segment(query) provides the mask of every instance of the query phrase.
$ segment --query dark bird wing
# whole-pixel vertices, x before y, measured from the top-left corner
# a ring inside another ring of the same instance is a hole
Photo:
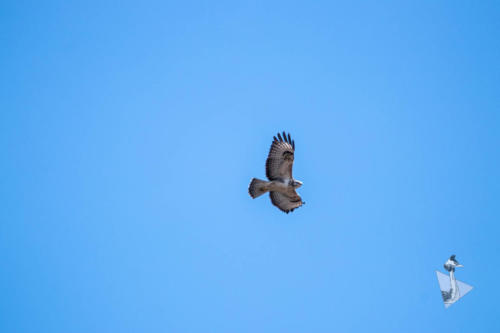
[[[269,180],[286,179],[292,178],[292,170],[294,158],[294,153],[295,145],[289,134],[287,136],[284,131],[282,137],[280,133],[278,133],[278,138],[275,137],[270,149],[266,163],[266,175]]]
[[[293,212],[293,210],[303,205],[301,197],[293,190],[293,196],[289,196],[285,194],[279,192],[271,191],[270,196],[273,205],[274,205],[284,212],[288,214],[289,212]]]

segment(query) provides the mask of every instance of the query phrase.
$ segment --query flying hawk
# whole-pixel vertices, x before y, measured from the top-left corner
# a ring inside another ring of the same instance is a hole
[[[266,181],[255,178],[252,179],[248,190],[251,197],[256,198],[269,191],[272,204],[287,214],[297,208],[305,204],[295,190],[301,186],[303,182],[293,179],[292,174],[292,170],[294,159],[295,142],[290,138],[290,134],[286,135],[284,131],[282,137],[280,133],[277,134],[278,138],[274,137],[266,162],[266,176],[270,181]]]

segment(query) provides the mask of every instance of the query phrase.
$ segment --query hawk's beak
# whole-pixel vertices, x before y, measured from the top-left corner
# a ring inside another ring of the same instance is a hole
[[[463,265],[459,264],[455,267],[465,267]]]

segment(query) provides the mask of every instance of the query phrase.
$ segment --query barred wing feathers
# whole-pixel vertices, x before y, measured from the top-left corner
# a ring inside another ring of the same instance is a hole
[[[274,205],[284,212],[288,214],[289,212],[293,212],[294,210],[295,209],[303,205],[303,203],[301,198],[294,190],[294,196],[291,197],[286,195],[282,193],[273,191],[274,192],[270,192],[270,197],[273,205]]]
[[[282,137],[280,133],[278,133],[278,138],[275,137],[270,149],[266,163],[266,177],[270,180],[275,180],[279,179],[283,180],[292,178],[292,169],[294,158],[295,142],[290,138],[290,134],[286,135],[284,131]]]

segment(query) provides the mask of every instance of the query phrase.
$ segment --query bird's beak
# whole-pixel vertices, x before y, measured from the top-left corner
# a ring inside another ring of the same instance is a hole
[[[465,267],[463,265],[459,264],[455,267]]]

